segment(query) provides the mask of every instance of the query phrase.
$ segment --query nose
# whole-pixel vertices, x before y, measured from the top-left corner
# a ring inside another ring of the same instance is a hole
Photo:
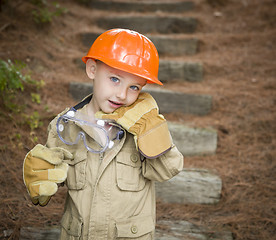
[[[128,88],[122,87],[120,88],[119,88],[117,92],[116,97],[121,100],[125,100],[127,97],[127,89]]]

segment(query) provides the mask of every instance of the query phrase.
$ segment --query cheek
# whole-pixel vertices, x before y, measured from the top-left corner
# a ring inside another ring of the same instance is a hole
[[[103,94],[105,93],[107,88],[107,84],[106,84],[104,79],[102,78],[97,78],[99,79],[95,79],[94,82],[93,86],[94,92],[95,93],[99,94]]]
[[[137,99],[139,95],[139,93],[131,93],[130,95],[129,93],[128,100],[128,105],[130,105],[134,103]]]

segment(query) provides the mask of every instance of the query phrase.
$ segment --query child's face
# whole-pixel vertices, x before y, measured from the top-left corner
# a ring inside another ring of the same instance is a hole
[[[96,63],[92,60],[87,61],[87,73],[90,78],[94,79],[92,104],[94,113],[101,110],[106,113],[111,113],[118,108],[124,106],[128,106],[135,102],[142,88],[146,84],[146,80],[142,78],[126,72],[111,67],[101,62]]]

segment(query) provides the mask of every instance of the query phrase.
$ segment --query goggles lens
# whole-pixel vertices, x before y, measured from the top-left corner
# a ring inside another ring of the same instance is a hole
[[[83,143],[86,149],[94,153],[101,153],[106,151],[112,148],[118,144],[122,138],[124,134],[122,127],[113,121],[111,120],[94,119],[90,121],[87,115],[80,114],[79,112],[72,108],[67,112],[58,118],[56,126],[57,132],[59,137],[62,142],[68,145],[74,145],[78,144]]]

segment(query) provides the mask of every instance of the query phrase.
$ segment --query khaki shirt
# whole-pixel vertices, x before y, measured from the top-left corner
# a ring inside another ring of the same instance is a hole
[[[69,165],[68,175],[66,182],[68,189],[65,207],[65,211],[61,221],[62,226],[60,239],[68,240],[87,239],[91,240],[122,239],[154,239],[155,224],[156,214],[155,181],[161,182],[170,179],[181,171],[183,167],[183,156],[173,144],[171,150],[156,159],[145,159],[136,149],[132,134],[126,132],[118,145],[103,154],[96,154],[88,151],[82,143],[73,146],[65,145],[59,138],[56,131],[56,124],[59,114],[50,124],[48,129],[49,131],[47,143],[47,147],[61,147],[70,151],[74,155],[74,160],[65,160]],[[84,111],[85,106],[78,111]]]

